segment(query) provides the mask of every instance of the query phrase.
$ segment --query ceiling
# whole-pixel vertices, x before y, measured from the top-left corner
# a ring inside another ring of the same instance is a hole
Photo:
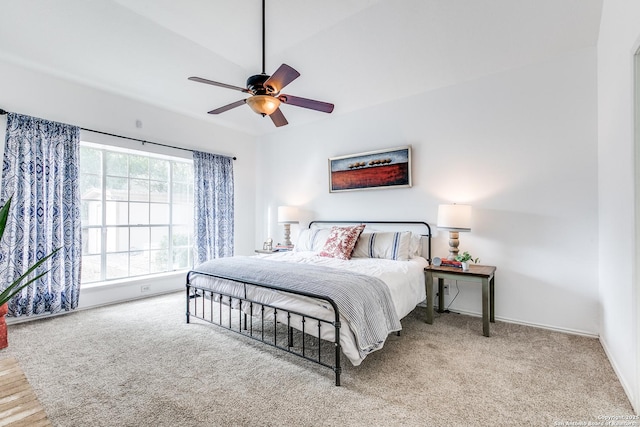
[[[284,89],[283,93],[335,103],[332,115],[286,105],[280,107],[292,127],[342,114],[551,58],[570,51],[595,46],[597,42],[602,0],[267,0],[266,19],[266,73],[271,74],[283,62],[300,71],[301,76]],[[205,114],[210,110],[247,97],[244,93],[188,81],[190,75],[243,87],[248,76],[261,73],[261,0],[0,0],[0,59],[29,67],[71,80],[255,135],[278,131],[269,119],[260,117],[246,105],[215,116]]]

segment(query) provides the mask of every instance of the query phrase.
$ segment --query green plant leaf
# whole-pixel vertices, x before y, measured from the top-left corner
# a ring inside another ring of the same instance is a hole
[[[46,256],[41,259],[32,266],[23,274],[6,288],[0,295],[0,305],[2,305],[10,300],[19,292],[24,288],[37,280],[49,272],[49,270],[31,279],[25,283],[21,282],[32,273],[36,269],[59,251],[62,248],[58,248]],[[1,224],[1,217],[0,219],[0,226]]]
[[[23,289],[43,276],[47,274],[50,271],[48,270],[16,288],[7,288],[0,296],[0,306],[9,301]],[[7,291],[12,291],[8,293]]]
[[[466,251],[462,253],[464,254],[458,254],[455,258],[456,261],[463,262],[467,262],[471,261],[477,264],[478,258],[477,258],[474,260],[472,256]]]
[[[5,204],[1,209],[0,207],[0,240],[1,240],[5,230],[8,219],[9,213],[12,197],[9,197],[9,198]]]
[[[49,272],[49,269],[24,283],[22,283],[31,273],[58,252],[62,248],[58,248],[38,261],[23,274],[0,293],[0,305],[2,305],[10,300],[23,289],[32,283],[38,280]],[[0,209],[0,240],[2,240],[8,219],[12,199],[12,195]]]

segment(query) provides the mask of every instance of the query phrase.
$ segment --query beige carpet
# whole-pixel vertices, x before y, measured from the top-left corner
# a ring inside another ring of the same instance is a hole
[[[492,326],[492,338],[482,337],[481,319],[454,314],[440,314],[432,325],[424,324],[422,311],[416,310],[402,321],[404,329],[401,337],[391,335],[383,349],[369,356],[358,369],[345,360],[341,387],[334,387],[333,371],[208,324],[185,324],[183,292],[53,318],[9,326],[9,348],[0,352],[0,358],[16,357],[54,426],[318,426],[549,426],[582,422],[600,422],[604,417],[633,415],[632,409],[597,340],[500,322]]]

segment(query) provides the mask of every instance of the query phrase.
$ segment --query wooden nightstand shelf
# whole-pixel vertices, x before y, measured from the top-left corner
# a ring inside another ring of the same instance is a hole
[[[434,316],[434,308],[433,283],[434,279],[438,280],[439,313],[444,311],[444,279],[459,280],[470,282],[478,283],[482,285],[482,303],[483,335],[489,337],[490,335],[490,322],[495,322],[494,303],[494,276],[496,267],[471,264],[468,271],[462,271],[461,269],[453,267],[438,267],[431,265],[425,268],[425,280],[427,303],[426,323],[432,324]]]

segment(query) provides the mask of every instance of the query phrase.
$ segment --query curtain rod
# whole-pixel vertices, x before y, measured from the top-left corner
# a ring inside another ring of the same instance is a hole
[[[124,136],[106,132],[80,127],[81,130],[83,130],[105,135],[136,141],[141,142],[144,144],[150,144],[175,149],[187,151],[194,152],[194,150],[155,142],[141,139]],[[0,109],[0,115],[4,115],[8,114],[7,110]],[[233,156],[232,159],[237,161],[237,157]]]

